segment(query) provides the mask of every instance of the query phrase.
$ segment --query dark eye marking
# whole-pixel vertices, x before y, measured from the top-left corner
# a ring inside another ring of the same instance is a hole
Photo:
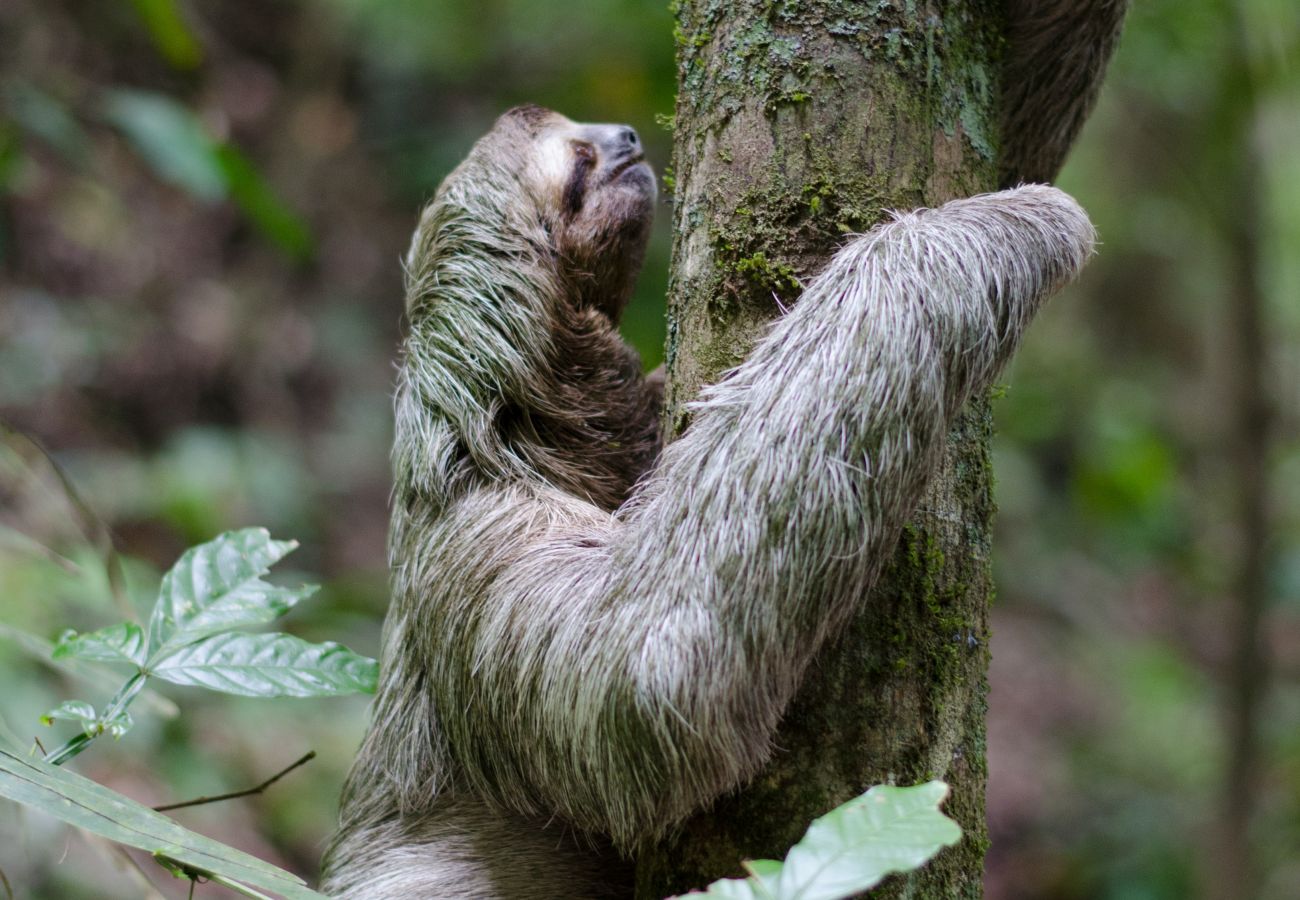
[[[581,209],[585,196],[589,174],[594,169],[596,161],[596,150],[588,143],[576,141],[572,145],[574,159],[571,171],[563,193],[562,204],[563,211],[566,218],[573,218]]]

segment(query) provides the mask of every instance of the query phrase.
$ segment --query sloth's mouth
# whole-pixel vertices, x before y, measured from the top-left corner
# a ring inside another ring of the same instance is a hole
[[[611,181],[616,179],[629,169],[638,164],[644,161],[644,154],[640,153],[625,159],[612,169],[606,180]]]

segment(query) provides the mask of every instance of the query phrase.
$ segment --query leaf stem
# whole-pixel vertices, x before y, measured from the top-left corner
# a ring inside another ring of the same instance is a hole
[[[122,713],[143,689],[147,676],[143,670],[138,670],[127,680],[110,701],[98,718],[98,728],[94,734],[83,731],[44,756],[44,761],[52,765],[61,765],[81,753],[94,740],[102,735],[105,723],[111,722]]]
[[[83,731],[52,751],[46,754],[43,761],[56,766],[61,765],[84,750],[93,738]]]

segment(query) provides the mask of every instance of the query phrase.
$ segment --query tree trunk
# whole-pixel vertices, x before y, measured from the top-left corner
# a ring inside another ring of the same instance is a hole
[[[846,233],[867,230],[889,209],[931,206],[996,186],[996,107],[1002,22],[999,0],[864,3],[859,0],[683,0],[677,8],[679,89],[675,125],[675,242],[670,299],[666,433],[675,438],[690,424],[686,402],[744,357],[768,322],[798,300],[800,285],[821,267]],[[885,890],[893,897],[978,897],[987,835],[984,819],[986,690],[991,500],[989,402],[973,401],[952,434],[941,471],[903,535],[893,561],[846,630],[821,651],[777,735],[778,751],[758,779],[689,821],[675,838],[638,854],[637,897],[651,899],[698,888],[719,877],[742,875],[741,859],[782,857],[814,818],[876,783],[910,784],[941,777],[954,788],[945,808],[962,826],[966,837],[918,873]]]

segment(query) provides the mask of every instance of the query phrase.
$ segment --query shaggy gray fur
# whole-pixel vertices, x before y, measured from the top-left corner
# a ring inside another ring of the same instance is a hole
[[[810,659],[870,587],[933,471],[954,416],[968,396],[992,383],[1043,300],[1076,274],[1092,251],[1093,230],[1081,208],[1055,188],[1027,186],[906,214],[846,244],[738,369],[702,393],[689,432],[659,455],[653,424],[658,389],[644,381],[611,324],[626,292],[628,259],[639,260],[648,212],[612,180],[567,222],[544,189],[514,162],[551,128],[586,129],[532,108],[506,115],[443,186],[423,216],[408,263],[410,324],[396,402],[395,491],[390,551],[394,586],[373,723],[344,792],[342,827],[327,857],[325,890],[347,898],[558,898],[628,896],[625,854],[752,775],[769,755],[772,734]],[[614,228],[605,275],[573,262],[584,245]]]

